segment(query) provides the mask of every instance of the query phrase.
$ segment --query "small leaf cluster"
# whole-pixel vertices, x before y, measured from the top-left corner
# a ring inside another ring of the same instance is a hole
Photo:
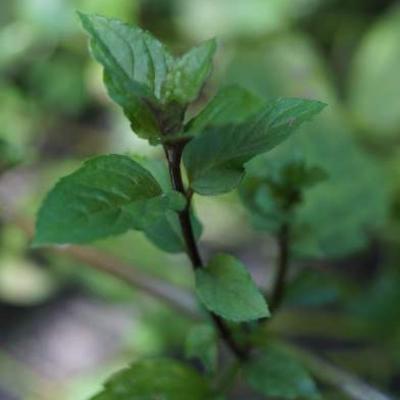
[[[257,159],[247,165],[247,176],[240,188],[240,193],[242,201],[249,211],[254,224],[257,228],[275,233],[285,224],[293,224],[296,218],[296,212],[304,198],[304,194],[306,190],[323,181],[327,178],[327,173],[321,168],[317,166],[309,166],[302,160],[291,160],[281,165],[274,170],[264,168],[262,159]]]
[[[192,208],[192,195],[219,195],[237,188],[245,176],[249,164],[254,158],[275,148],[292,135],[298,127],[318,114],[326,106],[318,101],[293,98],[282,98],[266,101],[237,86],[223,87],[196,116],[187,121],[187,109],[198,97],[211,70],[217,42],[213,39],[208,40],[179,57],[174,57],[166,47],[148,32],[120,21],[93,15],[79,14],[83,26],[89,35],[92,55],[104,67],[104,82],[111,98],[122,108],[135,134],[164,149],[168,163],[122,155],[100,155],[85,162],[81,168],[60,180],[46,197],[39,211],[34,246],[90,242],[134,230],[142,231],[154,243],[167,252],[189,252],[187,234],[181,221],[187,214],[189,227],[196,242],[201,234],[201,225]],[[227,254],[217,254],[204,265],[194,265],[196,292],[201,303],[226,331],[233,324],[267,318],[270,313],[265,297],[257,287],[246,268],[237,258]],[[210,399],[217,392],[207,379],[183,363],[166,359],[140,361],[113,377],[105,386],[104,391],[93,398],[97,400],[164,398],[169,399]],[[247,174],[242,193],[247,203],[261,214],[273,214],[279,218],[288,218],[284,214],[300,201],[302,190],[323,178],[321,170],[294,163],[282,171],[279,176],[265,180]],[[244,373],[250,385],[265,395],[292,399],[314,395],[317,390],[305,370],[285,354],[272,348],[266,348],[259,358],[244,362]],[[210,372],[216,369],[216,331],[203,326],[199,332],[188,338],[187,349],[189,357],[200,357]],[[188,178],[185,186],[182,179],[183,168]],[[290,207],[285,202],[289,197]]]

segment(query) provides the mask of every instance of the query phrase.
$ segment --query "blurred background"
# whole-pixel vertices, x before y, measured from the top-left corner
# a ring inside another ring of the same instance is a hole
[[[144,27],[166,42],[177,54],[203,40],[217,35],[219,46],[213,74],[198,102],[199,109],[217,90],[218,86],[237,83],[266,98],[285,96],[315,98],[330,105],[313,124],[307,124],[297,136],[269,156],[271,165],[295,152],[326,171],[329,179],[308,191],[299,212],[299,236],[285,306],[270,326],[273,332],[288,337],[400,399],[400,5],[392,0],[4,0],[0,1],[0,299],[0,400],[83,400],[97,391],[105,377],[130,361],[141,356],[167,354],[182,358],[182,344],[194,321],[142,291],[133,289],[88,265],[82,257],[74,257],[60,249],[52,251],[30,249],[29,234],[39,203],[58,178],[74,170],[83,160],[96,154],[115,152],[160,157],[160,149],[152,147],[132,133],[120,110],[108,99],[103,86],[101,68],[90,57],[85,36],[76,17],[76,9],[118,18]],[[197,211],[204,225],[201,248],[207,255],[217,250],[229,251],[244,261],[261,287],[269,288],[277,252],[273,237],[265,230],[256,230],[237,193],[213,198],[196,198]],[[161,285],[171,295],[172,284],[185,292],[193,289],[192,274],[184,255],[162,253],[140,233],[131,233],[94,244],[97,249],[117,256],[150,285]],[[323,390],[327,399],[345,399],[329,386]]]

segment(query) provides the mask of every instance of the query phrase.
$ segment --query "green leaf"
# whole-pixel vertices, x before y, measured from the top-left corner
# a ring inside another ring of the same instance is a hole
[[[217,337],[216,333],[212,326],[204,324],[194,326],[191,330],[190,330],[186,339],[185,348],[185,353],[188,358],[196,358],[201,360],[206,369],[211,372],[215,371],[217,366],[217,358],[218,354]]]
[[[248,210],[252,219],[253,224],[258,228],[273,232],[277,232],[283,223],[287,222],[293,225],[295,221],[296,213],[303,200],[305,190],[326,179],[327,175],[322,168],[307,165],[304,160],[294,159],[282,164],[281,168],[266,168],[256,159],[250,162],[246,166],[247,175],[241,185],[239,191],[241,199]]]
[[[210,40],[192,49],[181,57],[175,59],[164,45],[149,33],[137,27],[130,26],[118,20],[98,16],[79,13],[84,29],[91,35],[91,49],[96,60],[104,66],[104,81],[109,93],[110,97],[122,107],[134,130],[138,135],[149,140],[151,144],[159,143],[162,134],[179,132],[187,104],[196,99],[211,69],[213,56],[216,49],[216,40]]]
[[[275,346],[269,346],[247,363],[244,368],[245,377],[250,386],[265,396],[292,400],[299,399],[305,399],[310,400],[315,399],[319,399],[320,397],[315,384],[311,377],[301,364],[286,351]]]
[[[159,118],[160,110],[161,91],[169,70],[174,61],[173,57],[162,43],[148,33],[137,27],[130,26],[118,20],[98,16],[79,13],[82,24],[91,37],[91,47],[93,55],[97,61],[104,66],[104,80],[111,98],[121,106],[132,125],[133,130],[139,135],[153,142],[159,137],[161,130]]]
[[[187,124],[185,130],[192,133],[199,133],[211,126],[220,126],[239,123],[258,111],[259,111],[263,104],[262,100],[247,90],[240,87],[232,85],[221,89],[218,93],[206,106],[202,111]]]
[[[182,208],[186,202],[178,192],[171,192],[164,194],[160,186],[151,174],[136,162],[126,156],[114,155],[98,156],[88,161],[77,171],[61,179],[47,197],[43,203],[38,216],[34,245],[73,243],[84,243],[109,236],[123,233],[130,229],[144,230],[147,225],[157,220],[169,210]]]
[[[201,195],[214,195],[223,193],[231,190],[237,186],[242,178],[244,171],[244,164],[256,155],[272,149],[290,136],[297,127],[317,114],[326,106],[322,102],[300,99],[289,99],[280,99],[270,102],[259,112],[239,125],[230,125],[219,127],[209,128],[201,135],[195,137],[185,148],[183,155],[183,159],[188,175],[192,189]]]
[[[170,359],[150,359],[137,362],[128,368],[114,375],[109,381],[105,383],[103,391],[99,394],[93,397],[92,400],[151,400],[155,399],[172,400],[206,400],[210,398],[210,389],[206,381],[195,371],[189,367],[177,361]]]
[[[163,87],[163,98],[164,102],[171,102],[175,101],[183,105],[191,102],[197,98],[201,89],[211,70],[212,64],[212,60],[216,50],[216,43],[215,39],[211,39],[192,49],[175,61],[169,71]]]
[[[228,320],[237,322],[253,320],[270,316],[268,307],[263,296],[256,286],[247,270],[241,262],[229,255],[220,254],[212,258],[208,265],[204,268],[196,270],[196,290],[200,299],[207,309],[219,315]]]
[[[171,253],[178,253],[186,251],[186,246],[184,241],[178,216],[176,212],[168,211],[157,220],[147,225],[144,229],[144,233],[151,242],[164,251]],[[142,158],[136,158],[136,159],[142,166],[150,171],[165,192],[170,192],[172,189],[168,170],[164,161],[154,159]],[[191,217],[193,228],[196,239],[200,239],[203,229],[202,225],[192,209]]]

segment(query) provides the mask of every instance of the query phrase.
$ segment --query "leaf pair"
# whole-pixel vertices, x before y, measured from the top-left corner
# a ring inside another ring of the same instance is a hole
[[[122,107],[134,130],[139,136],[149,140],[153,144],[159,142],[163,134],[172,132],[179,128],[186,105],[196,98],[210,71],[216,46],[215,40],[210,40],[191,50],[179,58],[174,58],[165,46],[154,37],[140,28],[127,25],[118,20],[79,13],[83,26],[91,36],[91,46],[92,52],[97,61],[104,66],[104,80],[111,98]]]
[[[258,289],[244,265],[239,261],[230,255],[220,254],[213,257],[206,267],[201,269],[196,270],[196,288],[197,294],[202,302],[208,310],[230,321],[239,322],[254,320],[270,316],[267,304],[262,294]]]

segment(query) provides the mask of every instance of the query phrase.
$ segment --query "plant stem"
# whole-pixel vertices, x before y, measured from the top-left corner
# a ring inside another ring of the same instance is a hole
[[[180,223],[186,247],[186,251],[194,270],[205,267],[199,251],[194,233],[190,215],[191,201],[191,193],[187,192],[183,183],[181,171],[181,159],[183,146],[178,144],[169,147],[165,147],[165,152],[168,163],[171,180],[174,189],[184,195],[187,199],[186,206],[182,211],[178,213]],[[212,320],[222,339],[240,361],[247,358],[247,350],[238,345],[238,344],[233,337],[229,328],[219,316],[213,313],[210,313]]]
[[[286,279],[289,267],[290,257],[290,226],[288,222],[282,223],[282,225],[278,233],[277,239],[278,247],[278,254],[277,271],[271,299],[270,303],[271,311],[275,310],[281,306],[284,297],[285,291],[285,287]]]
[[[139,283],[134,275],[136,272],[134,267],[114,258],[110,259],[110,255],[99,251],[91,249],[91,253],[90,257],[86,247],[73,245],[64,247],[56,246],[46,249],[55,253],[67,255],[76,260],[82,262],[95,269],[108,273],[113,276],[120,279],[136,289],[142,290],[150,295],[158,298],[180,311],[184,311],[184,315],[196,319],[201,318],[197,314],[195,306],[190,299],[190,295],[179,296],[179,300],[166,295],[166,290],[158,291],[159,285],[150,284],[157,289],[150,289],[145,285]],[[367,399],[376,400],[392,400],[392,398],[364,382],[357,377],[344,370],[297,346],[286,342],[285,346],[301,359],[314,375],[321,381],[336,387],[352,399],[357,400],[363,400]],[[5,191],[0,190],[0,208],[2,217],[8,222],[12,222],[31,239],[34,230],[33,223],[17,213],[14,209],[15,203],[12,196],[6,196]],[[161,282],[168,287],[168,293],[178,293],[183,289],[171,286],[165,282]],[[148,276],[148,279],[152,281],[153,277]]]
[[[169,149],[166,149],[166,155],[168,162],[171,180],[174,189],[184,195],[187,200],[185,208],[178,214],[180,223],[183,233],[183,237],[186,245],[187,253],[194,269],[200,268],[204,265],[200,254],[197,245],[192,226],[190,215],[190,208],[191,198],[186,191],[183,182],[180,166],[182,151],[182,146],[177,145]]]

